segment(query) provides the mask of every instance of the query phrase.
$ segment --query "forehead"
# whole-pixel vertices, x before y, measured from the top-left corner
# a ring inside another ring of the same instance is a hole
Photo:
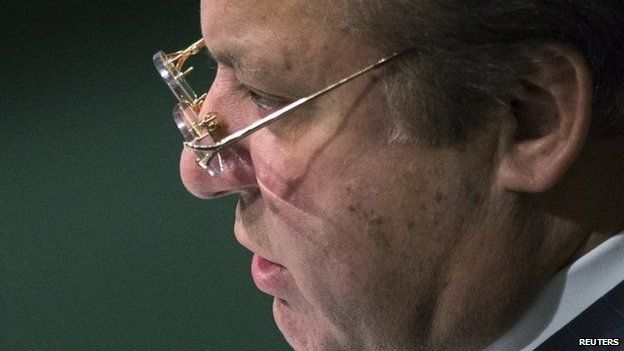
[[[339,1],[316,0],[312,1],[290,0],[285,1],[279,0],[266,1],[252,0],[202,0],[201,13],[201,24],[204,37],[211,52],[216,55],[220,51],[227,51],[238,55],[242,55],[253,62],[246,62],[251,66],[255,65],[253,61],[261,59],[286,68],[306,66],[307,71],[313,69],[318,65],[330,69],[337,66],[337,57],[344,56],[345,52],[353,53],[353,48],[349,48],[345,45],[354,41],[349,36],[351,30],[342,20],[336,5]]]
[[[239,32],[245,29],[263,27],[284,29],[299,25],[305,25],[319,17],[330,4],[323,0],[310,1],[290,0],[286,1],[280,0],[201,0],[202,28],[204,34],[211,35],[219,34],[222,30]]]

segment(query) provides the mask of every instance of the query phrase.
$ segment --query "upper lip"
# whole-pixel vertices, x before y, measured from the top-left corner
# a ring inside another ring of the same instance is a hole
[[[236,209],[236,218],[234,228],[235,237],[239,244],[253,253],[261,256],[267,260],[282,266],[279,262],[274,259],[269,253],[261,252],[259,248],[255,247],[252,242],[249,234],[244,226],[242,219],[242,215],[243,208],[253,205],[260,197],[260,191],[256,188],[249,188],[242,192],[241,193]]]
[[[270,256],[272,255],[266,254],[261,252],[253,246],[250,240],[249,236],[246,231],[238,221],[234,228],[234,233],[235,237],[239,244],[251,252],[257,254],[261,256],[267,260],[272,262],[278,265],[283,266],[277,261]]]

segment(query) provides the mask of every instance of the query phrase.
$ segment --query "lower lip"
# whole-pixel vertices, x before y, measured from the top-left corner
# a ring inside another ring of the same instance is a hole
[[[284,298],[287,291],[289,279],[289,274],[285,267],[268,260],[257,254],[254,254],[252,260],[251,267],[251,271],[254,282],[260,291],[279,298]]]

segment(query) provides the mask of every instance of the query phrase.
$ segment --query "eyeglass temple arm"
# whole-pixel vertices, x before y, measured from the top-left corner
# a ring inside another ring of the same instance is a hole
[[[404,51],[395,53],[372,64],[355,73],[336,82],[327,87],[308,96],[299,99],[275,111],[246,127],[231,134],[212,145],[206,146],[198,145],[194,142],[184,142],[185,146],[191,149],[205,152],[212,157],[221,149],[246,137],[258,130],[276,121],[287,114],[286,113],[295,109],[308,101],[314,100],[348,82],[353,79],[358,77],[365,73],[378,67],[406,52]]]
[[[188,47],[186,49],[169,54],[165,55],[174,63],[177,69],[181,71],[184,64],[187,58],[198,53],[201,49],[205,47],[205,43],[203,39],[200,39],[192,44]]]

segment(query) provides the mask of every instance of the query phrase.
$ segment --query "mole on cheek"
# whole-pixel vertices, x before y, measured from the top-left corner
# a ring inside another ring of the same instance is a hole
[[[285,71],[291,71],[293,68],[293,56],[292,51],[291,53],[289,49],[285,49],[282,55],[283,59],[283,67]]]
[[[355,221],[356,219],[358,223],[369,220],[370,215],[366,210],[362,209],[361,205],[358,203],[354,203],[356,204],[351,204],[347,206],[348,213],[349,213]]]
[[[286,59],[284,65],[284,69],[287,71],[291,71],[292,69],[292,62],[288,59]]]
[[[385,252],[390,250],[390,244],[388,234],[385,230],[387,219],[377,213],[376,211],[372,210],[363,209],[360,204],[356,203],[357,204],[349,204],[347,207],[348,212],[353,216],[352,218],[356,220],[357,226],[364,225],[364,231],[369,239],[373,242],[376,247],[380,247]],[[416,224],[413,222],[412,226]]]
[[[443,199],[444,201],[444,195],[441,194],[443,193],[437,192],[436,191],[434,198],[434,199],[436,203],[440,203]]]
[[[407,226],[408,230],[412,230],[415,226],[415,221],[411,220],[408,220],[407,222]]]
[[[384,230],[385,219],[376,213],[372,213],[368,218],[368,224],[367,222],[366,232],[368,236],[375,244],[375,246],[381,248],[385,252],[390,251],[390,243],[387,234]]]

